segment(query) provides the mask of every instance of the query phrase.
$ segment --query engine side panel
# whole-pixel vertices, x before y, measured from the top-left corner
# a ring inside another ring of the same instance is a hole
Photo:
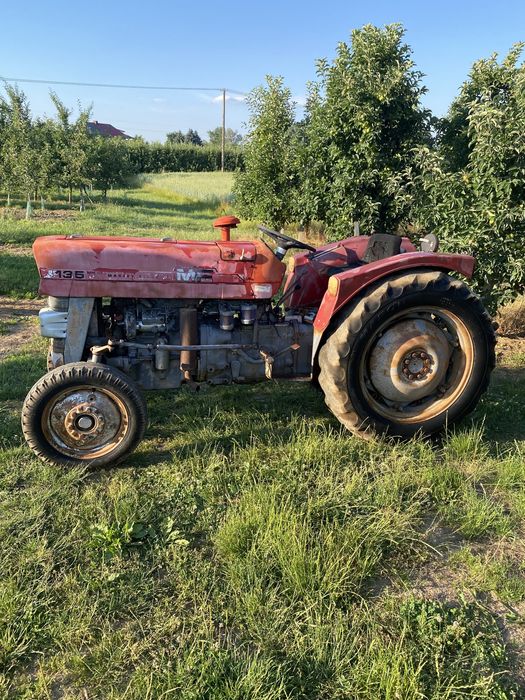
[[[270,299],[279,289],[286,267],[263,241],[202,242],[198,241],[163,241],[155,239],[104,237],[81,237],[49,236],[37,238],[34,243],[33,250],[40,277],[39,293],[59,297],[121,297],[196,299]]]

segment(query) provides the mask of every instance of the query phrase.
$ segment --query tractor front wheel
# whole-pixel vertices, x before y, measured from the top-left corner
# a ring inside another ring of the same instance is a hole
[[[117,463],[125,458],[137,445],[143,436],[147,423],[146,404],[137,386],[122,372],[100,364],[80,362],[60,366],[44,375],[30,390],[25,400],[22,412],[22,429],[27,442],[36,455],[47,462],[63,466],[88,466],[93,468]]]
[[[329,408],[344,425],[354,432],[366,436],[385,434],[407,438],[419,433],[432,435],[457,422],[474,408],[488,385],[491,372],[495,364],[495,337],[490,318],[479,300],[465,284],[443,273],[421,271],[389,278],[366,291],[342,313],[319,354],[320,375],[319,380]]]

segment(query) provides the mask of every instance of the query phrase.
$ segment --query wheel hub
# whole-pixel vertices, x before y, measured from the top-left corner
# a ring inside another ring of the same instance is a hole
[[[90,416],[82,415],[77,419],[76,423],[79,430],[85,431],[89,431],[94,427],[95,423],[94,419]]]
[[[73,439],[83,443],[92,438],[100,435],[104,432],[105,422],[103,412],[96,402],[96,398],[93,394],[91,402],[83,402],[76,405],[65,415],[64,427],[70,437]]]
[[[426,352],[421,350],[419,351],[416,350],[408,354],[403,361],[402,371],[405,377],[410,381],[422,380],[427,375],[432,372],[432,365],[434,364],[434,360],[432,356]]]
[[[64,452],[85,459],[112,449],[123,439],[128,427],[128,416],[119,399],[108,391],[91,387],[81,387],[62,392],[56,399],[47,413],[44,429],[51,443]]]
[[[375,390],[385,399],[398,403],[408,403],[422,399],[437,391],[445,377],[451,355],[451,347],[443,330],[430,320],[416,318],[403,320],[387,329],[376,343],[370,355],[369,376]]]

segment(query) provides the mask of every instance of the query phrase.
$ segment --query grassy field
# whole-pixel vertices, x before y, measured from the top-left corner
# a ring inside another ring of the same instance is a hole
[[[326,411],[321,394],[304,383],[271,382],[251,387],[158,392],[149,396],[150,426],[140,449],[120,467],[90,474],[47,467],[31,456],[20,437],[19,410],[27,389],[44,371],[44,344],[36,335],[35,302],[22,298],[36,295],[29,245],[37,234],[69,232],[210,237],[212,218],[228,209],[229,175],[156,176],[71,219],[0,220],[0,279],[3,296],[0,308],[0,697],[21,699],[190,700],[339,700],[506,699],[525,697],[525,575],[523,529],[525,513],[525,341],[504,338],[499,342],[500,364],[489,392],[471,420],[437,446],[415,441],[405,445],[359,441],[342,430]]]

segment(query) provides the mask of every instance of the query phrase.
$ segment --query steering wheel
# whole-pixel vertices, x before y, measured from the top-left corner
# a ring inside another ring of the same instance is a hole
[[[266,234],[272,238],[277,242],[278,246],[275,252],[276,257],[282,259],[288,250],[294,248],[303,249],[315,252],[317,248],[293,238],[267,228],[259,224],[258,228],[261,232]]]

